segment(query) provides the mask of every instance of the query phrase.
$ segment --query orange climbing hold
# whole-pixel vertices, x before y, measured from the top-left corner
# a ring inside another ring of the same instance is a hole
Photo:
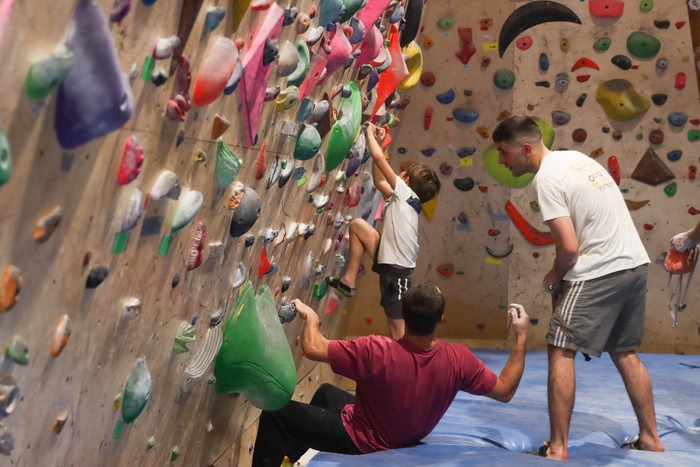
[[[430,49],[434,44],[432,39],[429,35],[425,35],[423,41],[423,45],[425,49]]]
[[[257,162],[255,174],[255,179],[258,180],[262,179],[265,173],[266,167],[266,141],[264,141],[261,146],[261,147]]]
[[[436,271],[441,275],[445,277],[450,277],[454,274],[455,270],[453,263],[444,263],[437,266],[436,267]]]
[[[214,119],[212,127],[211,138],[215,139],[222,135],[230,126],[230,122],[223,116],[216,114],[214,117]]]
[[[20,269],[13,265],[8,265],[4,269],[0,278],[0,314],[9,311],[16,304],[20,297],[19,294],[22,284],[22,275]]]

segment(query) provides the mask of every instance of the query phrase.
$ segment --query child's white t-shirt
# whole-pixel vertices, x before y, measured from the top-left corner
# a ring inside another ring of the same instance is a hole
[[[415,268],[419,248],[418,241],[418,233],[419,213],[408,201],[411,197],[414,204],[419,203],[418,197],[415,193],[401,178],[397,176],[394,191],[386,201],[383,216],[383,226],[377,260],[378,264],[387,264],[410,268]]]

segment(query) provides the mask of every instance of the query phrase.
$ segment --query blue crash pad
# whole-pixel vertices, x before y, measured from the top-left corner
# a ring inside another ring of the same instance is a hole
[[[637,422],[620,377],[608,356],[604,354],[602,358],[585,362],[579,354],[576,359],[577,395],[571,423],[568,466],[612,465],[621,466],[700,466],[700,356],[649,354],[639,355],[651,375],[659,434],[666,449],[664,454],[620,449],[620,445],[634,439],[638,432]],[[527,355],[525,372],[517,393],[509,404],[502,404],[487,398],[474,396],[460,392],[437,427],[419,446],[358,456],[318,453],[308,465],[313,467],[399,465],[403,466],[456,465],[483,466],[506,465],[529,466],[553,466],[553,461],[523,453],[538,448],[549,435],[546,393],[547,369],[546,351],[530,351]],[[496,373],[500,372],[509,355],[508,351],[476,350],[476,354]]]

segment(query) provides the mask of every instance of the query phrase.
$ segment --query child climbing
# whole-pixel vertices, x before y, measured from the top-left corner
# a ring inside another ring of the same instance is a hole
[[[386,130],[366,122],[365,129],[367,145],[373,161],[372,170],[374,185],[382,195],[386,203],[383,214],[383,226],[381,234],[363,219],[354,219],[349,226],[349,238],[350,246],[347,267],[342,277],[327,276],[326,282],[348,298],[354,294],[363,255],[366,251],[374,261],[372,270],[379,274],[381,303],[388,320],[390,334],[391,338],[401,338],[404,333],[404,323],[401,312],[401,301],[406,291],[410,288],[419,248],[418,241],[418,225],[422,204],[434,198],[440,190],[440,182],[435,172],[426,165],[419,163],[412,163],[406,170],[397,175],[389,164],[382,149],[382,144],[387,136]]]

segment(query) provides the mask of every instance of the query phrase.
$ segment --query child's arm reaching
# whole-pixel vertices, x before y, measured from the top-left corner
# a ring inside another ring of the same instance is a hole
[[[372,173],[375,187],[381,192],[384,198],[389,198],[392,194],[396,185],[396,174],[391,167],[385,157],[380,142],[384,140],[386,132],[383,128],[379,128],[371,123],[365,123],[366,133],[366,140],[373,163]]]

